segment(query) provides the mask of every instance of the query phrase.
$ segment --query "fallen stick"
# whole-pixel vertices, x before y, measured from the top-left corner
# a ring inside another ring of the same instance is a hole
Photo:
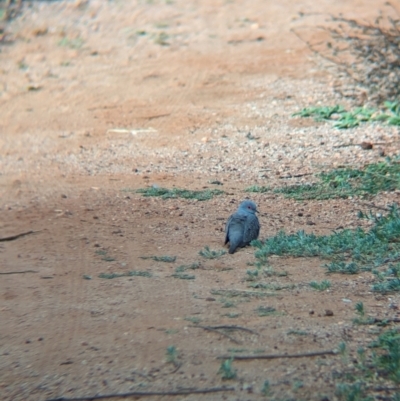
[[[219,326],[209,326],[214,329],[219,329],[236,330],[240,330],[248,332],[254,334],[259,335],[257,332],[251,329],[239,326],[233,325],[223,325]]]
[[[194,389],[185,389],[173,391],[151,391],[145,392],[137,391],[125,393],[88,396],[72,398],[68,398],[62,397],[53,399],[49,399],[45,401],[87,401],[103,399],[112,398],[118,398],[150,396],[174,396],[196,394],[204,394],[220,392],[227,391],[233,391],[236,389],[233,387],[214,387],[216,388]]]
[[[11,241],[27,235],[38,232],[40,231],[31,231],[33,230],[26,232],[22,233],[7,237],[0,238],[0,242]]]
[[[0,272],[0,275],[7,275],[16,274],[33,273],[38,273],[37,271],[31,270],[25,270],[23,271],[18,271],[4,272]]]
[[[250,355],[244,356],[246,355],[236,356],[229,355],[221,356],[217,357],[217,359],[224,359],[241,360],[245,360],[268,359],[291,358],[312,357],[326,355],[335,355],[338,353],[333,350],[329,350],[325,351],[318,351],[306,353],[292,354],[278,354],[254,355]]]

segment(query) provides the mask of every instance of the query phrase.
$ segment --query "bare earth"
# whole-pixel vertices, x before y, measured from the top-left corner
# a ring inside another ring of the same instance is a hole
[[[266,297],[242,296],[251,290],[245,274],[255,260],[252,247],[210,261],[198,254],[206,246],[219,251],[223,246],[225,221],[245,196],[255,200],[260,211],[261,240],[282,230],[328,233],[340,227],[354,228],[361,224],[356,211],[369,209],[356,199],[298,203],[271,192],[251,194],[243,191],[251,185],[280,186],[314,180],[312,174],[341,165],[359,166],[397,152],[398,129],[381,125],[368,125],[339,133],[329,125],[290,116],[308,105],[346,103],[333,92],[335,70],[315,55],[290,30],[295,29],[309,39],[321,37],[319,28],[328,13],[372,19],[385,1],[355,0],[203,1],[94,1],[25,2],[19,15],[5,25],[6,35],[0,45],[0,220],[1,238],[33,230],[33,234],[0,244],[0,295],[1,299],[0,360],[0,399],[5,400],[43,400],[60,397],[68,398],[135,391],[169,391],[187,388],[231,387],[235,390],[206,395],[164,396],[162,400],[254,400],[264,398],[260,391],[266,379],[271,385],[270,399],[335,400],[336,375],[348,365],[339,355],[232,362],[238,376],[233,380],[221,380],[219,357],[236,350],[244,354],[292,354],[333,350],[344,340],[352,354],[371,340],[371,328],[352,324],[355,303],[362,301],[370,314],[382,318],[397,315],[389,306],[400,302],[399,297],[378,296],[371,292],[372,274],[329,276],[332,286],[327,292],[315,292],[308,283],[327,279],[320,259],[271,258],[272,269],[289,273],[266,280],[282,290],[266,291]],[[153,185],[199,190],[218,188],[225,193],[208,201],[148,198],[134,191]],[[196,277],[187,281],[173,276],[177,267],[199,262],[201,268],[184,272]],[[130,271],[149,272],[152,276],[125,276],[112,279],[99,278],[100,273],[126,273]],[[379,194],[372,202],[382,207],[396,200],[398,193]],[[202,326],[232,325],[252,330],[212,331]],[[377,144],[371,151],[340,145],[364,141]],[[275,308],[276,313],[261,318],[256,310],[259,306]],[[140,257],[177,256],[173,264]],[[165,354],[169,346],[176,347],[177,359],[171,362]],[[240,291],[235,298],[225,290]]]

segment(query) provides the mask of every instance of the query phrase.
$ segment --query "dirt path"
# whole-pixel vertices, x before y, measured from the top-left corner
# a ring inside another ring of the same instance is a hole
[[[366,272],[353,277],[333,276],[331,290],[318,294],[307,284],[327,278],[319,260],[271,258],[273,269],[288,274],[270,278],[275,289],[254,297],[245,273],[255,258],[252,247],[215,259],[204,259],[198,252],[206,246],[221,250],[225,220],[248,194],[242,191],[255,184],[275,187],[310,180],[309,173],[344,164],[357,165],[382,159],[380,149],[365,151],[358,147],[336,147],[344,143],[368,141],[384,143],[385,155],[395,154],[397,130],[389,127],[366,126],[338,133],[328,125],[292,118],[291,114],[311,104],[332,104],[341,101],[331,90],[335,78],[331,69],[311,53],[290,29],[302,30],[309,37],[318,37],[317,25],[323,22],[325,13],[371,18],[376,15],[368,0],[259,2],[253,1],[80,1],[72,2],[25,2],[21,14],[5,26],[6,36],[0,46],[0,214],[0,238],[31,230],[35,233],[0,244],[1,273],[24,272],[0,275],[1,318],[0,343],[0,391],[4,400],[33,400],[128,392],[233,386],[235,391],[204,396],[190,395],[179,398],[188,400],[209,399],[251,400],[262,398],[261,388],[268,379],[273,399],[334,400],[335,372],[341,371],[343,362],[338,355],[234,362],[237,378],[231,381],[221,380],[219,357],[234,351],[238,354],[292,354],[335,349],[344,340],[354,352],[369,340],[367,331],[352,325],[355,303],[362,300],[372,314],[384,316],[395,300],[370,294],[372,275]],[[270,192],[252,196],[261,211],[261,239],[276,234],[279,230],[327,233],[339,227],[355,227],[361,224],[355,216],[360,207],[355,199],[297,203]],[[134,190],[152,185],[200,190],[219,189],[225,193],[207,201],[143,197]],[[200,326],[233,325],[252,330],[208,331]],[[398,193],[379,195],[374,201],[382,206],[397,199]],[[132,271],[139,275],[105,279],[98,275]],[[198,268],[177,276],[176,267],[194,265]],[[172,264],[145,257],[175,256]]]

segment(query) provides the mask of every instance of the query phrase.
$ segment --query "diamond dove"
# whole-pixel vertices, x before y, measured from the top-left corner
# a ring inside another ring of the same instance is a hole
[[[257,209],[256,204],[250,200],[244,200],[239,206],[236,212],[230,216],[227,222],[225,230],[226,235],[225,238],[225,244],[229,243],[229,253],[233,254],[238,247],[243,247],[249,244],[253,240],[258,238],[260,228],[259,221],[256,215]]]

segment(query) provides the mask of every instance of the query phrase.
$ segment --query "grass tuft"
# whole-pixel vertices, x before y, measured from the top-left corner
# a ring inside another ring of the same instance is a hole
[[[198,191],[182,189],[175,188],[171,189],[164,188],[154,186],[150,187],[136,190],[135,192],[140,193],[144,196],[149,197],[151,196],[156,197],[160,197],[163,199],[178,198],[191,199],[195,199],[199,201],[204,201],[212,199],[216,195],[220,195],[224,193],[223,191],[216,189],[207,189],[202,191]]]
[[[222,380],[231,380],[236,378],[237,377],[237,373],[235,369],[233,369],[232,364],[232,359],[229,359],[222,361],[220,368],[218,372],[221,376]]]
[[[330,281],[326,280],[324,280],[319,283],[315,281],[313,281],[309,283],[310,287],[311,287],[316,290],[320,291],[324,291],[329,288],[331,287],[331,285]]]
[[[207,259],[215,259],[220,257],[225,254],[226,254],[226,251],[224,250],[212,250],[208,247],[210,246],[205,246],[204,249],[203,249],[199,251],[199,255]]]
[[[152,277],[152,275],[150,272],[144,271],[128,271],[130,272],[122,273],[103,273],[99,274],[98,278],[111,279],[121,277],[130,277],[135,276],[148,277]]]
[[[173,263],[176,261],[176,256],[141,256],[140,258],[145,260],[147,259],[151,259],[158,262]]]

